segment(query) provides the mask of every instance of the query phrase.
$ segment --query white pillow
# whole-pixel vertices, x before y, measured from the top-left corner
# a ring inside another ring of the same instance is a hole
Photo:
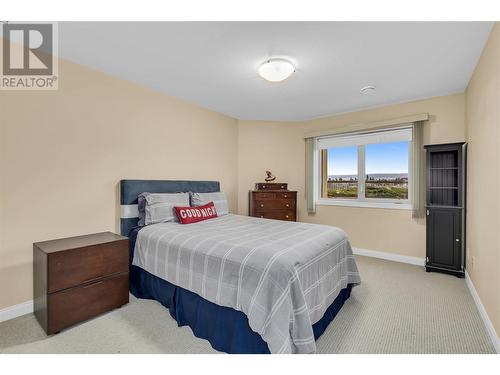
[[[146,205],[145,206],[145,225],[147,225],[164,222],[175,221],[179,221],[173,207],[176,206],[189,207],[189,193],[151,193],[145,196]]]
[[[191,193],[191,206],[201,206],[206,204],[212,201],[214,203],[218,216],[222,216],[229,213],[228,208],[228,203],[225,194],[222,192],[215,192],[211,193]]]

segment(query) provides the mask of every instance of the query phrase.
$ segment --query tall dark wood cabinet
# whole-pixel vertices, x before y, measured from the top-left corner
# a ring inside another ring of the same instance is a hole
[[[448,273],[464,278],[465,268],[465,243],[466,155],[466,143],[453,143],[449,144],[430,145],[425,146],[426,154],[427,187],[426,192],[427,197],[426,202],[426,272],[434,271]]]

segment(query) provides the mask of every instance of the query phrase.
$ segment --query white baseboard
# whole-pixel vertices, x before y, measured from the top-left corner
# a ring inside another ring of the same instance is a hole
[[[25,302],[2,309],[0,309],[0,322],[6,321],[23,315],[28,314],[33,312],[33,299]]]
[[[469,275],[467,271],[465,271],[465,281],[468,288],[473,298],[484,324],[490,338],[497,353],[500,353],[500,341],[495,329],[488,315],[484,306],[481,301],[479,296]]]
[[[414,257],[412,256],[407,256],[391,253],[371,250],[358,248],[353,248],[353,253],[356,255],[378,258],[397,262],[404,263],[421,266],[425,266],[425,258]]]

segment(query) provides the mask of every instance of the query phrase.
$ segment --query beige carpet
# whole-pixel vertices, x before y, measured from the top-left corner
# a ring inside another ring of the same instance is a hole
[[[420,267],[365,257],[356,257],[364,284],[353,290],[351,297],[317,343],[318,353],[494,353],[494,349],[463,279],[436,273],[427,273]],[[155,301],[135,299],[128,305],[47,338],[32,314],[17,318],[0,324],[0,353],[216,353],[207,341],[194,337],[188,327],[179,328],[166,309]]]

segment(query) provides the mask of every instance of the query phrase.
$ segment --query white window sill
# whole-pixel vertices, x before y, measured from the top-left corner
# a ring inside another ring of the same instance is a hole
[[[361,207],[368,208],[391,209],[402,210],[412,210],[412,205],[409,203],[387,202],[388,201],[383,202],[361,201],[345,199],[346,200],[334,199],[320,199],[316,201],[316,205],[333,206]]]

